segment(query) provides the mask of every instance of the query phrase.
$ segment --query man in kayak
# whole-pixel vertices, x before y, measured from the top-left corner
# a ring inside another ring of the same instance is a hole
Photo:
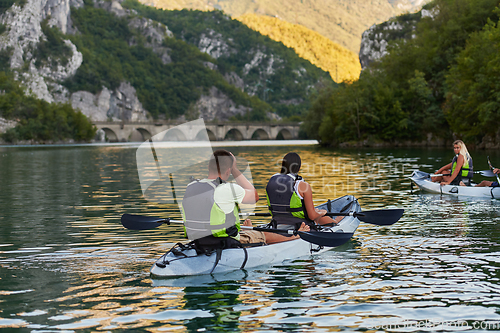
[[[473,176],[473,162],[464,142],[460,140],[456,140],[453,144],[454,153],[455,155],[452,162],[440,168],[435,174],[444,174],[441,176],[431,177],[433,182],[440,182],[441,185],[456,185],[465,186],[469,184]]]
[[[498,182],[499,181],[491,181],[483,180],[482,182],[476,185],[476,187],[498,187],[500,186]],[[496,168],[493,171],[493,173],[497,175],[500,174],[500,169]]]
[[[273,217],[277,224],[300,225],[305,221],[312,227],[316,224],[323,225],[334,225],[339,223],[343,216],[340,216],[335,219],[324,215],[328,212],[325,210],[319,210],[314,207],[311,186],[298,175],[301,165],[301,158],[296,152],[290,152],[283,157],[281,171],[271,177],[266,187],[266,193],[269,208]]]
[[[186,189],[182,204],[186,236],[192,240],[196,240],[202,245],[218,243],[223,239],[226,247],[233,247],[238,246],[238,240],[241,244],[254,243],[260,243],[271,244],[300,238],[297,236],[288,237],[280,234],[250,230],[240,231],[239,211],[238,207],[241,203],[252,204],[256,203],[259,198],[257,191],[237,167],[236,160],[232,153],[225,150],[216,150],[211,157],[208,166],[208,178],[191,182]],[[226,182],[231,175],[235,178],[236,184]],[[304,231],[309,231],[309,227],[304,224],[299,230]],[[251,220],[246,220],[243,225],[251,225]]]

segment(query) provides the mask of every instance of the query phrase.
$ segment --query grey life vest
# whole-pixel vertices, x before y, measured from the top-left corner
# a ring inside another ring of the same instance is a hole
[[[238,207],[236,203],[233,212],[226,214],[222,210],[216,203],[214,197],[216,187],[220,185],[220,179],[208,182],[203,182],[196,180],[187,185],[182,204],[182,208],[184,220],[185,232],[188,239],[195,240],[208,236],[221,237],[237,237],[239,229]]]
[[[303,178],[297,175],[277,174],[271,177],[266,187],[266,193],[269,210],[277,224],[290,224],[294,225],[309,221],[303,201],[295,191],[295,183]]]

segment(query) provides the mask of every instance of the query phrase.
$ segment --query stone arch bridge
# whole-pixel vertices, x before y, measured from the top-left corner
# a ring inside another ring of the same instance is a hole
[[[249,140],[274,140],[279,139],[289,140],[298,138],[300,124],[296,123],[282,123],[278,124],[262,123],[210,123],[205,125],[209,139],[213,141],[232,140],[230,141]],[[187,133],[184,131],[176,131],[175,127],[180,124],[170,124],[158,121],[159,122],[93,122],[98,130],[102,130],[105,134],[108,141],[115,142],[126,142],[130,141],[137,142],[148,140],[152,137],[169,129],[174,128],[161,140],[170,141],[186,141],[195,140],[202,133]]]

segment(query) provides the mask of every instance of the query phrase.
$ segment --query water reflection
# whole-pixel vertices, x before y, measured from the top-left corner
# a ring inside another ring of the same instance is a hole
[[[249,161],[254,182],[262,199],[258,202],[257,211],[267,211],[264,192],[268,179],[279,170],[281,156],[292,150],[300,154],[304,162],[302,175],[314,188],[317,202],[348,194],[356,195],[364,210],[388,207],[405,207],[405,214],[399,223],[387,228],[362,223],[350,242],[335,250],[270,267],[224,275],[164,280],[150,280],[149,266],[172,245],[183,238],[182,226],[174,225],[138,232],[123,229],[119,220],[123,213],[180,218],[179,208],[174,204],[154,204],[143,199],[135,162],[135,146],[79,147],[0,148],[0,328],[23,327],[27,330],[52,330],[121,331],[125,330],[176,331],[255,331],[262,330],[316,332],[338,329],[359,330],[390,324],[408,324],[407,331],[415,330],[410,325],[426,320],[453,322],[464,322],[471,327],[475,320],[498,321],[500,250],[500,200],[449,197],[411,192],[408,176],[414,168],[432,171],[446,162],[448,150],[348,150],[332,151],[309,146],[229,147],[231,151]],[[486,154],[491,155],[492,162],[500,157],[490,152],[473,154],[477,169],[486,169]]]

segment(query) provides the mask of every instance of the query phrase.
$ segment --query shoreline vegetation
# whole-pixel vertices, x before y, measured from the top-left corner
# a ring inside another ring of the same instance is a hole
[[[16,123],[14,127],[7,128],[4,133],[0,133],[0,140],[12,143],[19,142],[61,142],[70,140],[83,142],[92,140],[96,134],[96,128],[87,117],[79,111],[75,111],[69,103],[51,103],[26,94],[24,89],[19,82],[14,79],[12,74],[0,71],[0,117],[11,122]]]
[[[282,146],[317,145],[318,147],[342,150],[343,149],[366,149],[405,148],[420,148],[437,149],[450,147],[454,140],[444,140],[437,142],[378,142],[366,140],[362,142],[347,142],[341,143],[335,147],[322,145],[318,140],[304,139],[295,139],[293,140],[252,140],[230,141],[210,141],[211,145],[215,147],[220,146],[222,147],[227,146]],[[76,141],[72,139],[55,141],[51,140],[43,142],[31,140],[19,140],[14,143],[10,142],[6,142],[0,139],[0,147],[47,147],[70,146],[128,146],[139,145],[143,143],[142,141],[136,141],[116,142],[89,140],[91,141]],[[471,150],[498,150],[500,145],[495,143],[488,143],[479,145],[473,144],[468,145]],[[176,142],[172,142],[174,146]]]
[[[358,81],[341,83],[337,89],[328,88],[319,93],[304,121],[305,133],[327,146],[337,146],[352,142],[374,144],[381,142],[398,145],[404,142],[429,142],[428,136],[437,142],[446,142],[461,138],[467,145],[485,148],[500,148],[500,100],[498,96],[500,65],[500,8],[497,0],[434,0],[423,7],[430,14],[422,18],[413,28],[413,33],[389,42],[387,54],[362,71]]]

